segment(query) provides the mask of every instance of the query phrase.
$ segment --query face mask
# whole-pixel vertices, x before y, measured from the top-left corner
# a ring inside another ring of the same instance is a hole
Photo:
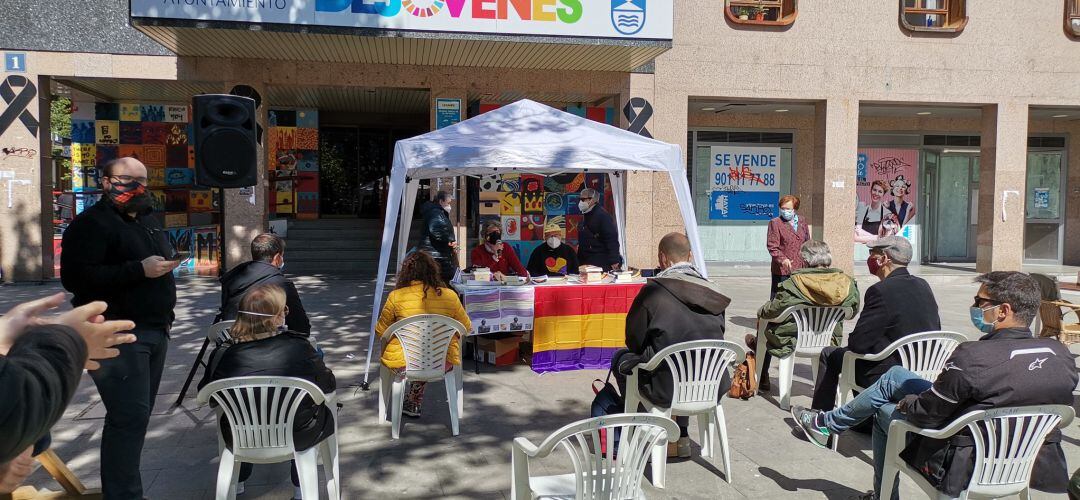
[[[452,205],[447,205],[442,207],[448,214],[450,213],[452,209]]]
[[[994,330],[994,325],[998,322],[996,321],[987,324],[984,319],[984,312],[989,310],[997,308],[1001,306],[994,306],[984,309],[973,306],[970,309],[970,315],[972,324],[979,330],[984,333],[992,333]]]
[[[487,239],[486,237],[487,242],[493,245],[500,241],[502,236],[500,232],[494,232],[489,234],[488,233]]]
[[[779,213],[782,220],[787,221],[791,221],[795,215],[795,211],[792,209],[781,209]]]
[[[590,207],[590,206],[589,202],[585,201],[579,201],[578,204],[579,211],[583,213],[587,212]]]
[[[879,260],[876,255],[871,255],[866,261],[869,272],[873,275],[877,276],[880,271],[882,267]]]
[[[561,241],[559,237],[558,237],[552,236],[554,237],[550,237],[546,240],[548,246],[553,249],[557,249],[561,244]]]
[[[153,201],[151,195],[146,191],[146,187],[142,184],[136,181],[132,181],[128,183],[110,183],[110,187],[108,195],[113,204],[119,209],[124,212],[142,214],[153,210]]]
[[[283,259],[282,258],[282,263],[278,267],[279,271],[283,270],[285,266],[285,263]]]

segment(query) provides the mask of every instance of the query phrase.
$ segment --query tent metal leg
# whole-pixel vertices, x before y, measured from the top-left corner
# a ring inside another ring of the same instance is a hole
[[[209,338],[204,338],[204,342],[197,355],[194,363],[192,366],[175,403],[174,402],[174,407],[179,407],[182,403],[188,389],[200,365],[205,366],[202,360],[209,344]]]

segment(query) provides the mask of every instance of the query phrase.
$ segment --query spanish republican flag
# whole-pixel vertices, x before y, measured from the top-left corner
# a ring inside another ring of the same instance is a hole
[[[608,369],[614,352],[625,346],[626,314],[644,284],[599,284],[595,285],[535,287],[535,315],[533,341],[532,369],[539,373],[583,369]]]

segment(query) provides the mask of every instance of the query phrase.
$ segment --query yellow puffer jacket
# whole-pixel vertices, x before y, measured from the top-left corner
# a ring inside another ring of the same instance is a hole
[[[436,294],[434,290],[429,289],[425,297],[423,283],[413,282],[410,286],[392,291],[389,295],[379,317],[376,327],[376,334],[381,338],[386,330],[395,322],[413,316],[425,314],[436,314],[446,316],[463,324],[468,332],[471,328],[471,323],[456,293],[451,288],[441,288],[441,294]],[[400,342],[396,337],[387,343],[381,356],[382,365],[392,369],[405,368],[405,362]],[[460,364],[460,339],[455,338],[450,344],[447,354],[447,363]]]

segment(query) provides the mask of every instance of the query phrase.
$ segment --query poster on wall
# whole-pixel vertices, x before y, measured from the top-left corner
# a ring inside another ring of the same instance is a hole
[[[873,148],[859,150],[856,176],[857,184],[857,197],[854,240],[858,243],[865,243],[882,236],[896,235],[911,239],[911,225],[916,215],[916,207],[918,175],[918,151],[913,149],[891,149]]]
[[[441,129],[458,123],[461,119],[462,104],[460,99],[442,98],[436,99],[435,112],[436,110],[436,129]]]
[[[779,194],[777,181],[779,177],[781,148],[775,147],[750,147],[712,146],[711,151],[709,220],[770,220],[778,215],[778,206]]]

